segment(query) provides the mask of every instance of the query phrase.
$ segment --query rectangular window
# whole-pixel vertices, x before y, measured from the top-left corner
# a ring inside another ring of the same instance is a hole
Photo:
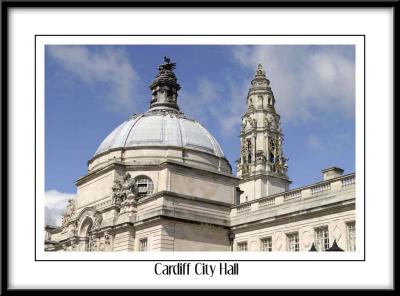
[[[317,250],[320,251],[324,251],[330,247],[329,242],[329,236],[328,227],[326,226],[324,227],[317,228],[314,230],[315,234],[315,245]]]
[[[140,252],[144,252],[147,251],[147,238],[143,238],[145,239],[140,239],[139,242],[139,250]]]
[[[356,251],[356,235],[355,222],[349,222],[351,223],[347,223],[347,233],[348,247],[348,251]]]
[[[270,237],[265,238],[261,239],[261,251],[267,252],[271,252],[272,250],[272,238]]]
[[[292,252],[298,252],[299,250],[299,237],[298,232],[293,233],[287,234],[287,251]]]
[[[240,251],[247,251],[247,242],[241,242],[237,243],[237,250]]]

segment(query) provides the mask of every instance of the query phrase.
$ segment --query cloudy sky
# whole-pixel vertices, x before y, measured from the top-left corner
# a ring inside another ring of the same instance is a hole
[[[207,127],[219,142],[232,166],[239,155],[239,144],[240,118],[246,108],[246,94],[258,63],[263,64],[275,95],[277,112],[281,115],[283,131],[285,136],[284,153],[289,159],[289,176],[292,181],[291,189],[321,180],[321,170],[334,165],[343,168],[347,174],[355,171],[355,52],[353,46],[311,46],[301,45],[235,46],[135,45],[131,46],[46,46],[45,62],[45,157],[46,223],[59,224],[58,218],[67,202],[76,192],[74,181],[87,172],[87,161],[92,157],[98,146],[109,133],[132,114],[147,111],[150,99],[149,86],[153,80],[164,55],[168,55],[177,65],[176,74],[182,87],[178,99],[181,110]]]

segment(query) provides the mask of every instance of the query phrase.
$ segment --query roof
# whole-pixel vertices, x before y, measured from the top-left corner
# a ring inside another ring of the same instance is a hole
[[[103,141],[95,152],[95,156],[111,149],[120,148],[139,147],[144,146],[148,147],[153,146],[159,147],[170,146],[195,150],[211,154],[218,157],[224,157],[224,154],[218,142],[205,127],[198,122],[185,116],[180,112],[160,110],[149,111],[143,114],[137,115],[132,117],[113,130]]]

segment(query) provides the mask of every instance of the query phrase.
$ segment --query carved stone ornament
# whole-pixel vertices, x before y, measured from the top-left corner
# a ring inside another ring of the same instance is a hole
[[[102,216],[100,213],[96,213],[94,216],[94,220],[92,228],[93,230],[96,229],[100,228],[103,217]]]
[[[157,115],[165,116],[168,115],[172,118],[173,117],[185,119],[189,120],[194,121],[194,119],[188,117],[181,112],[176,110],[166,109],[158,109],[154,110],[149,110],[141,116],[144,116],[142,117]]]
[[[132,176],[128,173],[126,173],[123,178],[122,189],[123,198],[124,200],[126,199],[130,200],[135,198],[138,197],[138,192],[137,187],[135,183],[135,180],[130,177]]]
[[[257,127],[257,123],[256,119],[252,119],[251,121],[250,119],[250,124],[252,128],[256,128]]]
[[[69,231],[69,237],[73,237],[77,236],[78,230],[78,224],[77,224],[78,222],[77,221],[71,225]]]
[[[97,239],[95,234],[92,234],[89,239],[89,251],[97,251],[98,246],[97,245]]]
[[[129,173],[126,173],[123,178],[122,183],[119,179],[114,181],[114,185],[112,187],[112,192],[113,190],[112,197],[113,203],[118,204],[122,204],[126,202],[126,201],[135,200],[138,198],[138,192],[137,187],[134,180]]]
[[[69,201],[68,199],[68,204],[64,212],[62,220],[62,226],[66,226],[66,225],[71,219],[75,213],[76,209],[75,201],[74,199],[70,199]]]
[[[247,116],[245,117],[244,117],[242,121],[241,128],[243,130],[245,130],[248,122]]]
[[[265,163],[266,161],[266,157],[264,151],[260,150],[257,150],[256,153],[256,159],[258,163]]]
[[[111,251],[111,234],[107,231],[105,231],[104,234],[104,241],[105,251]]]
[[[113,193],[112,194],[112,199],[113,203],[118,204],[120,204],[122,201],[122,184],[120,180],[115,180],[113,185],[112,188]]]

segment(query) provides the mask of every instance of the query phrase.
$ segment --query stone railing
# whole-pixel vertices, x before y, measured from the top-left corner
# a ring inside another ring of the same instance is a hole
[[[275,204],[275,198],[273,197],[271,198],[263,198],[263,199],[258,201],[258,203],[259,207],[270,206]]]
[[[245,215],[249,212],[252,212],[261,209],[278,206],[287,202],[293,202],[295,203],[317,198],[319,196],[323,196],[327,194],[334,193],[343,190],[351,189],[351,187],[355,185],[355,173],[339,177],[307,186],[284,192],[257,199],[232,207],[231,216],[240,215]]]
[[[342,187],[347,187],[355,184],[355,176],[350,176],[341,180],[342,184]]]
[[[313,195],[318,194],[322,192],[329,191],[331,190],[331,184],[329,183],[325,183],[327,184],[322,184],[311,187],[311,194]]]
[[[301,191],[302,190],[297,190],[295,191],[294,191],[284,194],[284,201],[294,200],[301,199],[302,196]]]
[[[237,211],[238,213],[248,211],[252,210],[251,209],[251,204],[243,204],[245,205],[238,206]]]

